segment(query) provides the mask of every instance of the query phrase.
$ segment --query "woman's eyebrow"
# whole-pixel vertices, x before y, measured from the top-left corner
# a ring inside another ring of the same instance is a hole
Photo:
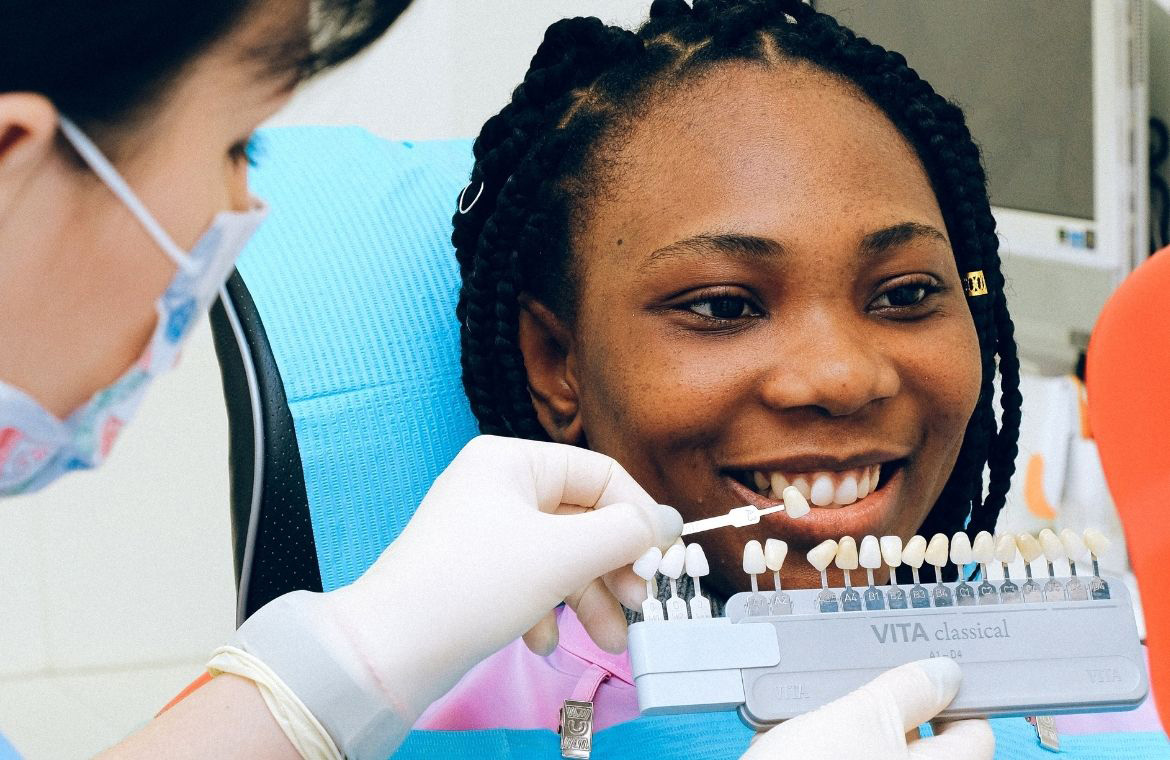
[[[665,259],[681,256],[692,256],[718,252],[745,258],[754,259],[777,256],[785,253],[784,248],[778,241],[758,236],[735,233],[702,233],[667,245],[652,252],[647,260],[647,264],[654,264]]]
[[[918,222],[911,222],[907,221],[895,224],[869,233],[863,237],[859,245],[858,250],[862,257],[869,258],[878,257],[894,248],[919,238],[931,239],[950,247],[949,240],[943,232],[932,226]]]
[[[739,233],[701,233],[664,246],[652,252],[645,265],[654,265],[664,260],[680,256],[699,256],[716,252],[747,259],[757,259],[781,256],[787,252],[783,244],[771,238]],[[888,226],[866,234],[862,239],[858,247],[859,254],[866,258],[878,257],[899,246],[919,238],[934,240],[949,247],[949,241],[944,233],[935,227],[919,222],[907,221]]]

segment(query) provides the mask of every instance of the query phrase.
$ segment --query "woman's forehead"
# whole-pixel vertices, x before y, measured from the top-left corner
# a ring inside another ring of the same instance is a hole
[[[578,243],[587,248],[616,235],[623,239],[625,250],[653,251],[685,236],[728,230],[782,236],[832,225],[836,228],[856,226],[860,235],[881,224],[904,220],[944,227],[927,175],[910,145],[879,108],[837,78],[806,66],[785,70],[755,66],[735,66],[717,70],[679,91],[661,96],[605,147],[605,193],[596,194],[581,211]]]

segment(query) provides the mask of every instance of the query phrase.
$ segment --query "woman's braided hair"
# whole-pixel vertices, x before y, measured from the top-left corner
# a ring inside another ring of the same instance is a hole
[[[565,317],[575,312],[576,282],[570,243],[571,224],[590,198],[604,164],[603,141],[636,119],[651,96],[727,62],[748,62],[766,66],[802,61],[857,86],[886,114],[922,160],[942,212],[960,273],[983,270],[989,294],[968,299],[981,347],[982,388],[952,474],[920,533],[960,531],[970,514],[969,533],[994,529],[1014,468],[1020,417],[1019,368],[982,163],[959,108],[939,95],[908,66],[904,57],[870,42],[798,0],[695,0],[693,8],[682,0],[654,0],[648,21],[636,32],[605,25],[596,18],[570,18],[551,25],[510,103],[486,122],[474,146],[475,162],[463,207],[455,214],[453,239],[463,282],[457,312],[461,327],[463,382],[482,432],[546,440],[528,393],[525,366],[518,344],[519,294],[528,292]],[[1001,424],[998,429],[992,403],[997,366],[1000,374]],[[983,480],[985,464],[991,473],[985,499]]]

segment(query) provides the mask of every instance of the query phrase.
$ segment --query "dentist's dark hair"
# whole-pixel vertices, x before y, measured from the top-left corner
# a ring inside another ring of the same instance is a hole
[[[596,18],[568,18],[550,26],[511,102],[486,122],[474,146],[475,163],[463,209],[484,188],[468,212],[455,214],[453,238],[463,282],[457,313],[461,327],[463,382],[482,432],[546,440],[528,393],[526,372],[517,337],[520,293],[529,293],[571,321],[577,296],[570,237],[571,223],[598,190],[608,138],[640,117],[648,100],[691,78],[740,61],[775,68],[802,61],[856,86],[892,121],[922,161],[941,209],[961,274],[982,269],[989,293],[967,299],[981,348],[982,388],[953,471],[920,533],[993,530],[1013,474],[1020,418],[1019,367],[983,166],[960,109],[939,95],[909,67],[903,55],[882,48],[797,0],[695,0],[693,8],[682,0],[654,0],[648,21],[636,32],[606,25]],[[997,370],[1000,378],[1000,423],[992,406]],[[984,466],[991,476],[984,494]]]
[[[296,2],[253,0],[0,0],[0,92],[35,92],[46,96],[64,113],[84,127],[116,127],[127,122],[152,103],[189,62],[251,14],[303,13]],[[411,0],[304,0],[311,11],[304,15],[303,35],[292,18],[283,38],[241,54],[257,62],[262,72],[288,77],[288,86],[352,57],[381,35],[409,4]]]

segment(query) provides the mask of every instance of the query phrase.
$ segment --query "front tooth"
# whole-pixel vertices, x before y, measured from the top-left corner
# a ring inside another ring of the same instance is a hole
[[[788,487],[789,483],[782,473],[775,472],[770,475],[770,482],[772,493],[775,498],[780,498],[783,493],[784,489]]]
[[[832,479],[830,475],[826,473],[818,473],[814,477],[809,498],[813,504],[819,507],[824,507],[832,503],[834,499],[834,489]]]
[[[811,499],[811,487],[808,479],[802,476],[797,476],[792,480],[791,485],[797,489],[805,499]]]
[[[871,492],[877,490],[881,471],[881,465],[878,464],[873,466],[870,483],[871,483]]]
[[[834,494],[833,502],[842,506],[851,504],[858,500],[858,484],[856,479],[853,474],[848,474],[843,477]]]
[[[870,477],[871,467],[866,467],[861,469],[861,475],[858,480],[857,497],[859,499],[865,498],[871,490]]]
[[[757,490],[762,494],[766,492],[769,487],[769,479],[761,471],[753,471],[753,479]]]

